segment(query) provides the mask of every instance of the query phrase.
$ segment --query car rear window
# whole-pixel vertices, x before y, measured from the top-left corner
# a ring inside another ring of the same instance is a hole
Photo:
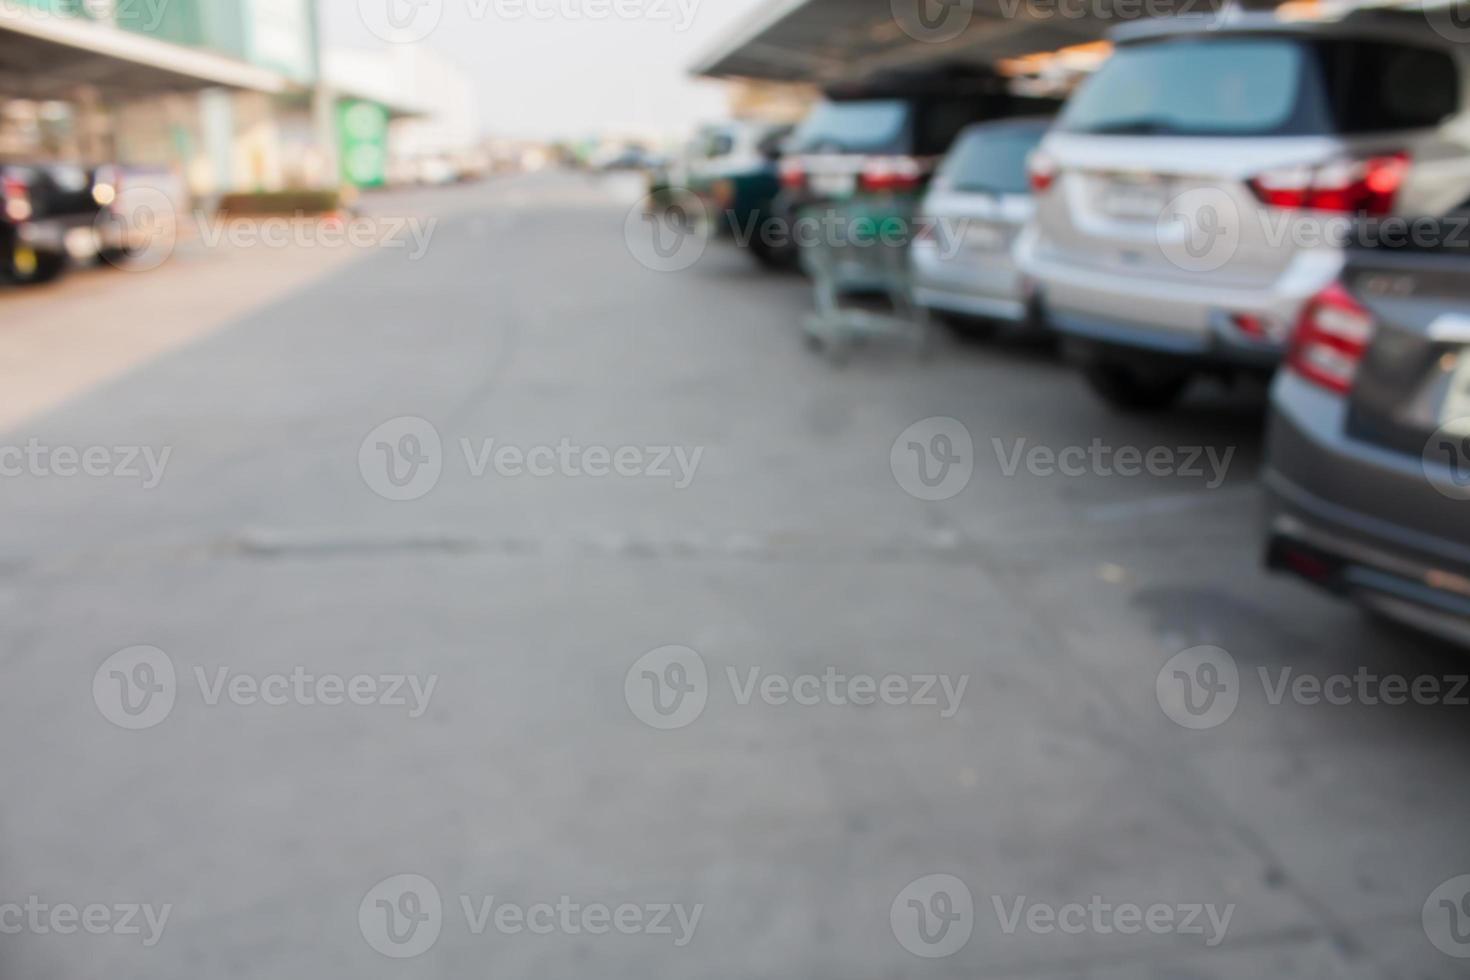
[[[728,131],[713,131],[707,135],[699,149],[700,154],[706,158],[713,159],[724,157],[733,153],[736,146],[736,135]]]
[[[1125,135],[1257,135],[1276,132],[1289,123],[1302,93],[1307,57],[1302,45],[1289,39],[1231,39],[1226,40],[1155,43],[1121,48],[1077,94],[1062,117],[1061,128],[1071,132]]]
[[[1009,194],[1028,193],[1029,187],[1026,164],[1029,155],[1036,149],[1045,133],[1041,127],[972,130],[961,137],[937,175],[949,189],[964,192]]]
[[[1229,136],[1316,135],[1395,131],[1436,125],[1457,109],[1459,81],[1454,60],[1440,50],[1384,42],[1278,37],[1239,37],[1174,40],[1124,47],[1079,92],[1063,114],[1059,127],[1068,132],[1114,135]]]
[[[909,120],[910,110],[907,102],[895,99],[824,102],[817,107],[799,129],[796,139],[797,146],[804,151],[820,150],[843,153],[876,152],[890,149],[904,137]]]

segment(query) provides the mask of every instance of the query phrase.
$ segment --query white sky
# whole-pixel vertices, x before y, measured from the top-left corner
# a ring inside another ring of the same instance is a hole
[[[320,6],[327,47],[370,48],[386,46],[380,35],[388,33],[385,11],[393,4],[400,23],[414,23],[413,31],[430,33],[422,41],[464,69],[480,86],[481,114],[490,135],[575,138],[600,132],[684,135],[696,122],[722,117],[727,110],[723,86],[690,78],[687,68],[737,22],[768,0],[325,0]],[[592,13],[609,9],[640,13],[638,17],[593,19]]]

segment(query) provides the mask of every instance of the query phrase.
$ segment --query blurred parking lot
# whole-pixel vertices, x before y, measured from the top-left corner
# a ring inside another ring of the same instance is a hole
[[[366,216],[436,218],[426,250],[253,248],[234,259],[186,247],[155,276],[81,274],[40,292],[5,293],[0,375],[20,407],[6,406],[6,456],[0,539],[0,735],[11,748],[0,847],[0,976],[31,978],[587,976],[628,977],[1445,978],[1469,975],[1452,882],[1469,871],[1465,656],[1261,570],[1262,393],[1201,385],[1166,417],[1110,413],[1055,355],[1034,345],[947,343],[931,356],[861,349],[841,370],[802,349],[809,284],[764,272],[719,240],[686,270],[660,273],[638,260],[640,179],[550,172],[362,204]],[[109,338],[141,321],[105,311],[150,309],[150,332],[109,353]]]

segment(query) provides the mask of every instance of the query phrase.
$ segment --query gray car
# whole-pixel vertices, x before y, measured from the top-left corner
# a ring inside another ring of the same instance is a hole
[[[916,305],[967,328],[998,322],[1021,326],[1026,333],[1045,333],[1029,282],[1018,269],[1012,254],[1017,237],[1034,211],[1026,164],[1052,122],[1048,119],[1021,119],[972,125],[960,135],[938,172],[921,205],[911,255],[913,290]]]
[[[1282,22],[1269,15],[1243,14],[1204,26],[1184,18],[1134,25],[1116,36],[1118,51],[1076,94],[1031,162],[1037,217],[1017,248],[1022,268],[1039,282],[1052,326],[1071,341],[1097,394],[1120,409],[1157,410],[1172,404],[1201,371],[1230,376],[1273,371],[1305,304],[1341,273],[1344,249],[1333,225],[1361,215],[1442,215],[1470,197],[1470,117],[1467,113],[1467,50],[1435,32],[1425,16],[1358,14],[1336,22]]]
[[[1412,228],[1380,228],[1364,238],[1379,244],[1351,251],[1341,283],[1328,287],[1308,305],[1283,370],[1274,384],[1265,480],[1268,496],[1268,564],[1392,616],[1470,646],[1470,219],[1470,215]]]

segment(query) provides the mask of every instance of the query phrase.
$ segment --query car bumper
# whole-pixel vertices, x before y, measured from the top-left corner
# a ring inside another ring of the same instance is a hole
[[[1274,343],[1244,342],[1226,316],[1221,316],[1202,336],[1189,335],[1056,307],[1050,289],[1045,289],[1049,321],[1058,334],[1072,341],[1070,348],[1092,357],[1133,357],[1175,362],[1185,367],[1243,369],[1269,374],[1285,357],[1285,347]]]
[[[17,244],[45,254],[65,255],[78,260],[94,258],[100,251],[124,247],[128,234],[119,222],[99,221],[96,212],[52,217],[26,222],[16,228],[15,239]]]
[[[1351,598],[1399,620],[1470,646],[1470,544],[1455,538],[1464,523],[1458,511],[1465,503],[1442,496],[1424,477],[1419,461],[1358,443],[1342,435],[1343,401],[1284,373],[1274,391],[1267,467],[1265,471],[1267,566],[1297,576],[1341,596]]]
[[[917,243],[910,249],[914,300],[917,305],[939,311],[1020,323],[1028,320],[1030,307],[1022,276],[1013,266],[1008,253],[982,254],[963,250],[958,256],[946,258],[933,246]]]
[[[914,302],[921,307],[944,312],[1020,323],[1028,319],[1027,305],[1023,300],[968,291],[955,290],[937,286],[916,284],[913,290]]]
[[[1332,251],[1300,254],[1277,282],[1265,287],[1230,287],[1206,281],[1184,282],[1115,274],[1076,265],[1043,255],[1033,235],[1028,235],[1017,245],[1017,261],[1023,271],[1037,282],[1054,328],[1060,333],[1094,345],[1176,359],[1270,369],[1281,362],[1292,330],[1307,302],[1335,279],[1342,268],[1342,256]],[[1243,323],[1255,324],[1256,330],[1248,330]]]
[[[1332,515],[1315,512],[1310,496],[1268,475],[1267,567],[1274,571],[1292,574],[1331,593],[1350,599],[1394,619],[1470,648],[1470,574],[1450,569],[1399,549],[1391,537],[1365,544],[1356,529],[1368,515]]]

